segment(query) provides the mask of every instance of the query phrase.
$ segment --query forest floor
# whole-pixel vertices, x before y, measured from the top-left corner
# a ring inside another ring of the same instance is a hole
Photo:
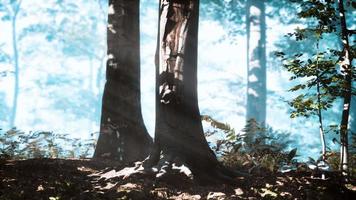
[[[155,199],[242,199],[326,199],[338,199],[342,200],[351,199],[356,199],[356,190],[355,179],[351,183],[345,184],[339,175],[331,173],[327,175],[327,180],[312,178],[310,172],[295,172],[283,174],[279,173],[270,173],[267,171],[257,174],[253,174],[248,178],[242,178],[236,179],[236,185],[223,184],[214,186],[200,186],[189,180],[172,175],[158,181],[154,176],[145,175],[131,176],[125,179],[116,177],[115,174],[125,166],[119,166],[118,163],[104,161],[57,159],[31,159],[18,161],[8,160],[0,160],[0,200],[39,200],[43,199],[50,200],[88,199],[92,200],[99,199],[140,199],[144,200]]]

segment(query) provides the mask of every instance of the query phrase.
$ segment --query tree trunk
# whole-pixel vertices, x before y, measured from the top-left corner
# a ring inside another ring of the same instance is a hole
[[[323,126],[322,105],[321,102],[320,81],[319,66],[319,39],[318,37],[317,44],[317,63],[316,68],[317,66],[317,77],[316,75],[317,83],[317,95],[318,111],[317,116],[318,114],[319,124],[319,132],[321,141],[322,149],[322,160],[325,161],[326,161],[326,147],[325,136]]]
[[[322,158],[324,162],[326,159],[326,149],[325,136],[323,126],[323,122],[321,106],[321,99],[320,88],[320,84],[318,81],[317,86],[317,90],[318,108],[318,112],[319,126],[319,130],[320,136],[322,147]]]
[[[341,70],[344,76],[343,98],[344,98],[342,116],[340,127],[340,140],[341,144],[340,155],[340,168],[343,174],[347,176],[348,174],[348,125],[349,121],[350,107],[352,92],[352,68],[351,64],[352,62],[352,58],[350,54],[350,47],[349,45],[346,21],[345,12],[343,4],[343,0],[338,0],[338,6],[340,17],[341,34],[341,38],[343,45],[343,55],[340,61]]]
[[[147,131],[144,125],[141,112],[140,93],[140,57],[139,34],[139,0],[110,0],[109,5],[108,28],[107,32],[108,50],[108,56],[106,74],[106,80],[103,97],[101,122],[99,139],[94,154],[94,158],[106,158],[113,159],[125,162],[131,162],[143,159],[148,155],[149,150],[152,140]]]
[[[351,133],[356,135],[356,105],[355,107],[356,103],[356,98],[353,98],[351,101],[351,105],[352,105],[354,106],[350,107],[350,117],[351,115],[350,125],[349,123]]]
[[[20,10],[21,1],[19,1],[13,8],[13,15],[11,20],[12,30],[12,40],[14,67],[14,93],[12,107],[11,116],[9,124],[9,128],[13,128],[15,125],[16,116],[17,110],[18,99],[19,91],[19,72],[20,74],[19,65],[19,59],[18,50],[17,39],[16,26],[16,22],[19,10]]]
[[[160,163],[182,163],[188,166],[197,180],[204,181],[212,181],[212,177],[219,178],[224,177],[222,167],[218,162],[215,155],[211,150],[204,136],[198,104],[197,93],[197,52],[198,30],[199,0],[161,0],[159,14],[159,27],[156,58],[156,121],[154,146],[149,159],[145,161],[144,167],[152,167]]]
[[[266,33],[265,10],[265,5],[263,0],[247,0],[247,13],[246,17],[247,35],[247,64],[248,72],[247,76],[248,81],[247,86],[247,103],[246,120],[255,119],[259,124],[263,126],[266,120]]]

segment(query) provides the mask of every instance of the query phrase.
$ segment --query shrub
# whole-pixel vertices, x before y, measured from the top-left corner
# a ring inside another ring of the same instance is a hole
[[[85,158],[90,157],[94,149],[96,141],[94,138],[95,134],[91,134],[91,138],[87,139],[70,138],[67,134],[58,134],[51,132],[45,132],[41,131],[25,133],[21,131],[14,128],[5,132],[0,132],[0,158],[5,159],[18,159],[41,158]]]
[[[223,139],[216,140],[215,144],[211,144],[213,151],[218,155],[219,159],[227,166],[235,168],[246,168],[251,172],[258,172],[262,169],[266,169],[272,172],[275,172],[283,167],[290,166],[288,169],[293,169],[296,162],[295,158],[297,149],[292,149],[290,152],[286,151],[290,144],[289,137],[289,133],[274,130],[270,127],[265,128],[259,125],[254,119],[248,120],[245,127],[242,131],[242,133],[236,134],[234,130],[228,124],[222,123],[208,116],[203,116],[202,119],[210,124],[214,129],[213,131],[207,131],[206,136],[210,137],[219,134],[224,134]]]

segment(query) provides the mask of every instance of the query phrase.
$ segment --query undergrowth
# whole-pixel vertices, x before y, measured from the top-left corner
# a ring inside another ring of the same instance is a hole
[[[0,159],[19,159],[42,158],[90,158],[92,154],[95,147],[96,141],[96,134],[93,133],[89,139],[73,138],[69,137],[68,134],[58,134],[51,132],[38,131],[26,133],[14,128],[7,131],[0,130]]]
[[[210,143],[210,145],[220,161],[226,166],[237,169],[246,169],[251,173],[263,173],[267,171],[272,172],[286,172],[298,170],[310,170],[310,166],[314,166],[319,170],[320,159],[316,160],[310,158],[308,162],[303,163],[297,162],[297,148],[291,149],[290,146],[289,133],[274,130],[270,127],[265,128],[261,126],[253,119],[247,121],[245,128],[240,133],[236,133],[228,124],[220,122],[208,116],[202,116],[202,120],[207,122],[214,128],[209,130],[204,134],[209,138],[219,135],[215,141]],[[92,133],[88,139],[76,138],[72,138],[67,134],[59,134],[51,132],[38,131],[26,133],[15,128],[7,131],[0,130],[0,159],[11,159],[16,160],[20,159],[41,158],[91,158],[95,148],[97,135],[96,133]],[[351,176],[355,177],[356,173],[355,164],[356,166],[356,137],[354,133],[350,147],[350,158],[349,163]],[[339,152],[329,151],[325,163],[330,171],[337,171],[339,163]]]
[[[247,121],[245,127],[240,133],[236,133],[234,129],[229,125],[218,121],[209,116],[202,116],[202,120],[207,122],[214,128],[205,133],[207,138],[219,138],[209,144],[220,160],[227,166],[237,169],[246,169],[251,173],[264,173],[268,171],[272,173],[277,172],[303,171],[320,172],[320,170],[333,171],[338,171],[340,152],[331,151],[327,152],[326,161],[321,162],[321,158],[316,160],[311,158],[306,162],[300,162],[296,159],[297,155],[297,148],[291,149],[290,133],[273,130],[271,127],[264,127],[260,125],[253,119]],[[355,145],[356,137],[354,136],[350,146],[349,166],[351,176],[355,177],[356,173],[355,164],[356,164]]]

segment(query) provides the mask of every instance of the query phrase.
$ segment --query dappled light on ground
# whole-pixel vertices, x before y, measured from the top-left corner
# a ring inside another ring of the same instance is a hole
[[[0,175],[1,179],[0,190],[0,199],[118,199],[231,199],[354,199],[356,190],[355,181],[345,184],[339,174],[328,172],[326,181],[319,178],[312,178],[313,173],[306,171],[299,171],[287,173],[274,173],[266,171],[252,174],[250,178],[238,178],[235,185],[223,184],[212,186],[199,186],[189,179],[184,178],[183,174],[167,174],[161,178],[156,177],[157,173],[144,172],[143,168],[135,166],[120,166],[117,162],[109,161],[46,159],[31,159],[18,161],[0,160]]]

